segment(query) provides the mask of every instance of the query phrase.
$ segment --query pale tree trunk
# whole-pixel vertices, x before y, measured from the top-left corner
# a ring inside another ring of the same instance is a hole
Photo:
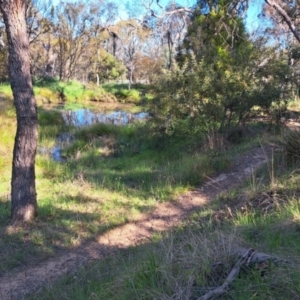
[[[285,23],[286,23],[296,39],[300,44],[300,35],[295,26],[292,20],[282,6],[275,0],[265,0],[266,3],[274,8],[283,19]]]
[[[13,94],[17,117],[17,130],[15,140],[13,155],[11,191],[11,216],[14,221],[18,221],[27,222],[35,218],[37,214],[37,207],[35,181],[35,157],[36,153],[38,132],[37,131],[37,109],[35,99],[33,92],[31,75],[30,70],[29,45],[28,37],[26,28],[25,7],[25,0],[0,0],[0,8],[3,15],[7,35],[9,50],[9,70],[11,86]]]
[[[99,75],[100,74],[96,73],[97,85],[98,87],[100,84],[100,80]]]

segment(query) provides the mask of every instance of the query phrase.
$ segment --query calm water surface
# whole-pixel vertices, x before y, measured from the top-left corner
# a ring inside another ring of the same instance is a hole
[[[88,126],[99,123],[119,125],[126,125],[134,122],[140,120],[142,120],[148,117],[148,113],[144,112],[134,113],[123,111],[101,112],[96,112],[90,109],[80,109],[76,110],[72,110],[62,111],[62,115],[65,122],[68,126],[72,125],[77,127],[81,127]]]
[[[105,105],[103,111],[95,110],[90,108],[66,109],[59,107],[64,121],[67,126],[74,126],[80,128],[91,125],[99,123],[107,124],[111,124],[119,126],[126,125],[145,119],[150,115],[146,112],[132,113],[127,111],[119,110],[108,110]],[[65,160],[61,154],[63,148],[71,144],[75,140],[75,136],[69,133],[63,132],[57,136],[56,145],[51,149],[40,148],[39,153],[50,154],[53,160],[61,162]]]

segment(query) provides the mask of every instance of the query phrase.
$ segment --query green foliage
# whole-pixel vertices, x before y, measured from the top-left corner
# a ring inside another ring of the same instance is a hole
[[[10,173],[11,169],[11,155],[10,151],[12,151],[13,146],[16,121],[15,111],[11,101],[0,99],[0,114],[1,118],[0,127],[0,141],[1,139],[0,148],[0,173],[3,174],[3,182],[5,182],[5,174]],[[1,183],[0,185],[0,194],[1,192]]]
[[[148,103],[148,102],[153,100],[154,97],[151,91],[152,86],[141,84],[134,84],[132,88],[129,90],[127,84],[115,84],[111,83],[113,84],[105,84],[103,85],[103,89],[108,93],[115,95],[120,102],[127,103],[140,104],[143,102]]]
[[[76,81],[70,81],[65,84],[60,84],[61,90],[68,101],[77,101],[80,99],[82,99],[83,95],[86,91],[86,87],[80,83]]]
[[[134,89],[129,89],[131,90],[125,89],[121,89],[116,95],[123,99],[122,101],[126,102],[127,103],[138,103],[141,99],[139,91]]]
[[[95,64],[94,71],[89,73],[89,80],[93,81],[95,84],[97,81],[97,74],[99,77],[100,82],[104,83],[106,81],[110,80],[114,80],[120,77],[125,73],[126,69],[123,63],[115,58],[116,57],[107,52],[103,49],[99,49],[101,50],[98,50],[98,57],[94,64]]]
[[[92,101],[110,103],[118,102],[139,104],[142,99],[150,99],[154,96],[148,92],[147,96],[145,91],[150,90],[148,86],[141,84],[135,84],[135,89],[128,90],[126,84],[107,84],[102,87],[98,87],[95,85],[85,85],[77,81],[63,82],[51,77],[46,77],[42,79],[35,79],[33,82],[35,95],[38,105],[48,104],[61,102],[65,102],[65,105],[73,105]],[[0,86],[0,93],[7,98],[12,98],[12,93],[11,88],[9,83],[2,83]]]
[[[2,82],[0,85],[0,92],[3,96],[8,98],[12,98],[12,92],[11,87],[9,82]]]
[[[105,91],[102,87],[98,87],[95,85],[86,85],[74,80],[74,81],[65,82],[57,80],[53,78],[46,78],[38,80],[34,80],[34,89],[38,102],[46,103],[65,102],[84,102],[88,101],[109,102],[117,102],[116,97],[112,94]]]
[[[87,142],[90,141],[91,138],[99,136],[110,135],[116,134],[120,131],[119,130],[116,126],[108,124],[99,123],[89,127],[80,129],[76,134],[77,137]]]
[[[154,120],[160,132],[172,134],[182,125],[183,119],[187,125],[186,130],[193,133],[198,132],[217,130],[223,131],[233,125],[243,124],[255,115],[269,110],[274,103],[280,108],[282,91],[285,85],[288,72],[286,62],[276,56],[274,50],[256,45],[248,40],[241,20],[236,17],[229,17],[224,10],[218,11],[214,9],[206,15],[195,16],[195,20],[189,31],[185,44],[186,50],[181,49],[181,54],[178,58],[178,64],[172,72],[167,73],[156,81],[157,91],[153,109]],[[260,65],[261,57],[272,58]]]
[[[39,125],[42,126],[53,126],[54,124],[57,125],[63,125],[64,123],[60,112],[56,111],[49,111],[39,110],[38,119],[39,117]]]

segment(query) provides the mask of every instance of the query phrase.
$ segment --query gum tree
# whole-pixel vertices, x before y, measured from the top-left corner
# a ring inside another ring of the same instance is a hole
[[[13,92],[14,102],[17,118],[17,129],[13,153],[11,189],[11,216],[13,221],[27,222],[33,220],[37,214],[36,188],[35,185],[35,159],[36,153],[38,132],[37,109],[32,86],[32,82],[30,68],[29,43],[27,31],[25,14],[26,10],[26,0],[0,0],[0,9],[3,15],[7,37],[9,53],[9,72],[11,87]]]

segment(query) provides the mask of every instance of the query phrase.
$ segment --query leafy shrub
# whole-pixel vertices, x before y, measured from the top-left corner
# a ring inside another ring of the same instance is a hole
[[[129,90],[129,91],[127,95],[127,102],[134,103],[138,103],[141,99],[139,91],[133,89]]]
[[[46,88],[34,87],[34,91],[38,105],[39,104],[41,103],[44,104],[61,101],[60,100],[59,97],[59,94],[48,88]]]
[[[136,103],[140,102],[141,98],[140,93],[138,90],[132,89],[131,90],[125,89],[120,89],[119,91],[115,93],[116,95],[116,96],[120,97],[122,102],[127,103]]]
[[[186,120],[189,124],[189,129],[192,133],[217,131],[224,132],[235,125],[247,123],[256,113],[267,112],[273,103],[279,103],[289,81],[290,72],[286,61],[278,56],[278,52],[260,41],[253,42],[248,36],[241,18],[236,15],[229,15],[223,2],[205,15],[199,10],[195,10],[194,19],[188,29],[186,37],[177,57],[177,62],[172,64],[172,70],[157,78],[156,85],[156,97],[154,101],[152,111],[154,115],[158,131],[170,134],[176,133],[176,128],[182,124],[177,120]]]
[[[189,124],[189,130],[192,132],[206,132],[216,130],[223,131],[238,124],[243,124],[262,111],[268,111],[275,102],[277,108],[281,102],[282,80],[281,74],[277,74],[269,82],[265,82],[262,78],[254,78],[253,74],[254,62],[247,61],[243,66],[237,65],[234,66],[231,61],[228,61],[226,67],[218,68],[220,62],[216,59],[214,63],[209,64],[202,60],[198,62],[192,54],[191,57],[182,67],[177,67],[174,71],[164,75],[164,77],[159,79],[156,86],[156,98],[153,102],[152,114],[155,116],[154,120],[160,132],[164,132],[170,134],[176,131],[176,127],[181,125],[181,120],[186,120]],[[282,65],[280,61],[277,64],[277,71],[280,71]],[[273,68],[268,71],[275,72]]]

